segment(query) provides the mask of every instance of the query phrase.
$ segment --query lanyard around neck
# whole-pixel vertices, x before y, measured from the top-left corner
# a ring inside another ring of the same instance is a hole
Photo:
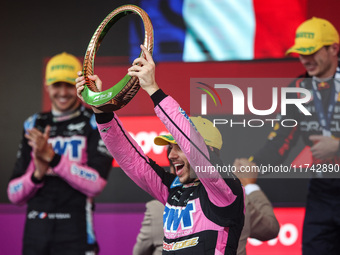
[[[314,103],[319,122],[322,128],[322,132],[324,136],[329,136],[333,135],[331,133],[330,126],[336,103],[338,98],[340,82],[336,79],[334,79],[334,83],[332,87],[331,85],[331,90],[330,101],[328,105],[327,109],[324,109],[322,102],[321,95],[320,91],[318,90],[317,83],[315,79],[312,80],[313,88],[313,93]],[[324,111],[327,110],[327,112]]]

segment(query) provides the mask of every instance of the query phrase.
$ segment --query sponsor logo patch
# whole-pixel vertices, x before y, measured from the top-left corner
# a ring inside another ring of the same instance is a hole
[[[170,188],[174,188],[175,187],[180,186],[183,184],[179,181],[179,177],[177,176],[172,183]]]
[[[9,189],[10,194],[13,194],[18,192],[22,190],[23,188],[23,183],[21,182],[18,183],[10,186],[10,191]]]
[[[100,130],[100,132],[105,133],[112,127],[110,126],[111,127],[104,128]]]
[[[86,147],[86,138],[81,136],[76,136],[64,138],[59,136],[58,137],[50,138],[49,141],[52,145],[54,149],[55,152],[61,155],[68,155],[69,159],[72,161],[78,161],[78,163],[81,159],[82,154],[82,150]]]
[[[54,213],[40,212],[33,210],[27,214],[27,218],[30,219],[52,219],[63,220],[72,218],[70,213]]]
[[[169,251],[174,250],[178,250],[190,247],[196,246],[198,243],[198,241],[199,237],[194,237],[196,238],[193,238],[177,242],[169,243],[167,243],[163,241],[163,250]]]
[[[193,128],[197,131],[197,130],[194,124],[190,118],[186,113],[181,107],[179,107],[179,111],[189,122]]]
[[[94,173],[86,169],[81,168],[74,164],[71,167],[71,174],[76,175],[87,180],[94,182],[96,181],[98,177],[97,174]]]
[[[86,123],[84,122],[79,122],[81,123],[74,124],[70,124],[67,126],[68,130],[72,130],[70,131],[75,130],[80,131],[85,127]]]
[[[187,205],[185,206],[171,206],[167,203],[164,210],[163,217],[163,227],[165,232],[176,233],[178,230],[180,225],[182,230],[192,229],[194,224],[193,221],[193,213],[196,212],[195,203],[194,201],[189,201]]]

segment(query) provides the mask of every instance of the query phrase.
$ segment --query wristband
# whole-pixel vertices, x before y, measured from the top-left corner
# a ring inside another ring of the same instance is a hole
[[[61,156],[58,154],[56,152],[53,158],[49,163],[49,166],[53,168],[54,167],[58,165],[61,159]]]
[[[34,171],[31,176],[31,181],[35,184],[41,184],[44,180],[45,176],[41,177],[43,178],[39,180],[40,179],[37,179],[34,175]]]

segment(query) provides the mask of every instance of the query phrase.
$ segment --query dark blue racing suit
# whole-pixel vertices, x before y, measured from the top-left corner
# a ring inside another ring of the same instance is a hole
[[[93,227],[92,217],[93,209],[93,197],[99,194],[104,189],[110,168],[112,163],[112,159],[99,135],[92,110],[87,109],[82,106],[67,115],[57,116],[51,112],[35,114],[25,121],[23,134],[14,171],[8,186],[8,196],[11,202],[18,204],[27,204],[27,211],[23,245],[23,254],[32,255],[60,254],[67,255],[94,254],[98,249]],[[35,127],[43,132],[47,124],[51,126],[50,136],[48,141],[53,147],[56,154],[44,179],[40,181],[35,178],[33,174],[35,168],[32,156],[32,149],[24,135],[25,130]]]
[[[314,177],[310,179],[303,233],[303,255],[320,254],[339,254],[340,248],[340,214],[340,174],[339,170],[340,158],[340,152],[338,148],[337,153],[331,158],[327,160],[321,160],[313,158],[313,166],[308,166]],[[332,98],[332,90],[335,91],[334,109],[331,115],[330,124],[330,130],[331,134],[334,139],[340,139],[340,108],[339,85],[333,78],[323,83],[315,81],[310,77],[306,76],[300,78],[293,82],[290,86],[304,88],[310,91],[313,96],[311,100],[304,105],[311,114],[310,116],[305,115],[294,106],[287,107],[287,114],[284,119],[292,119],[297,120],[298,124],[296,127],[282,127],[276,128],[271,132],[265,145],[254,156],[253,161],[260,165],[277,165],[283,163],[291,149],[296,143],[301,136],[306,146],[313,146],[313,142],[309,138],[310,135],[322,135],[322,128],[315,101],[315,96],[313,92],[313,82],[321,96],[321,105],[326,113]],[[340,72],[338,67],[335,77],[339,76]],[[294,96],[296,99],[299,95]]]

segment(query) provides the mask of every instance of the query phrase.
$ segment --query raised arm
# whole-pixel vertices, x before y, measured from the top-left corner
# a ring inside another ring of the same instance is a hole
[[[170,186],[174,177],[168,173],[167,173],[152,160],[148,158],[134,139],[129,134],[115,113],[105,113],[99,110],[95,107],[92,108],[96,114],[96,120],[100,134],[108,150],[115,159],[123,171],[139,186],[158,200],[165,204],[168,196],[168,189]],[[80,77],[78,77],[76,86],[78,92],[78,96],[82,99],[81,93],[84,88],[85,80],[83,76],[79,73]],[[89,76],[89,78],[96,82],[97,87],[101,90],[101,82],[98,76]]]
[[[129,70],[129,75],[138,77],[142,88],[151,96],[155,106],[155,111],[157,115],[173,136],[189,161],[191,166],[195,171],[198,177],[206,189],[211,202],[218,206],[227,206],[234,202],[237,196],[243,196],[243,192],[240,184],[238,180],[232,176],[226,182],[216,170],[213,174],[196,170],[205,166],[214,167],[208,150],[203,138],[199,133],[186,113],[172,97],[168,96],[160,89],[155,81],[155,76],[154,72],[155,66],[151,54],[147,51],[145,47],[141,46],[146,58],[138,58],[134,61],[133,65]]]

